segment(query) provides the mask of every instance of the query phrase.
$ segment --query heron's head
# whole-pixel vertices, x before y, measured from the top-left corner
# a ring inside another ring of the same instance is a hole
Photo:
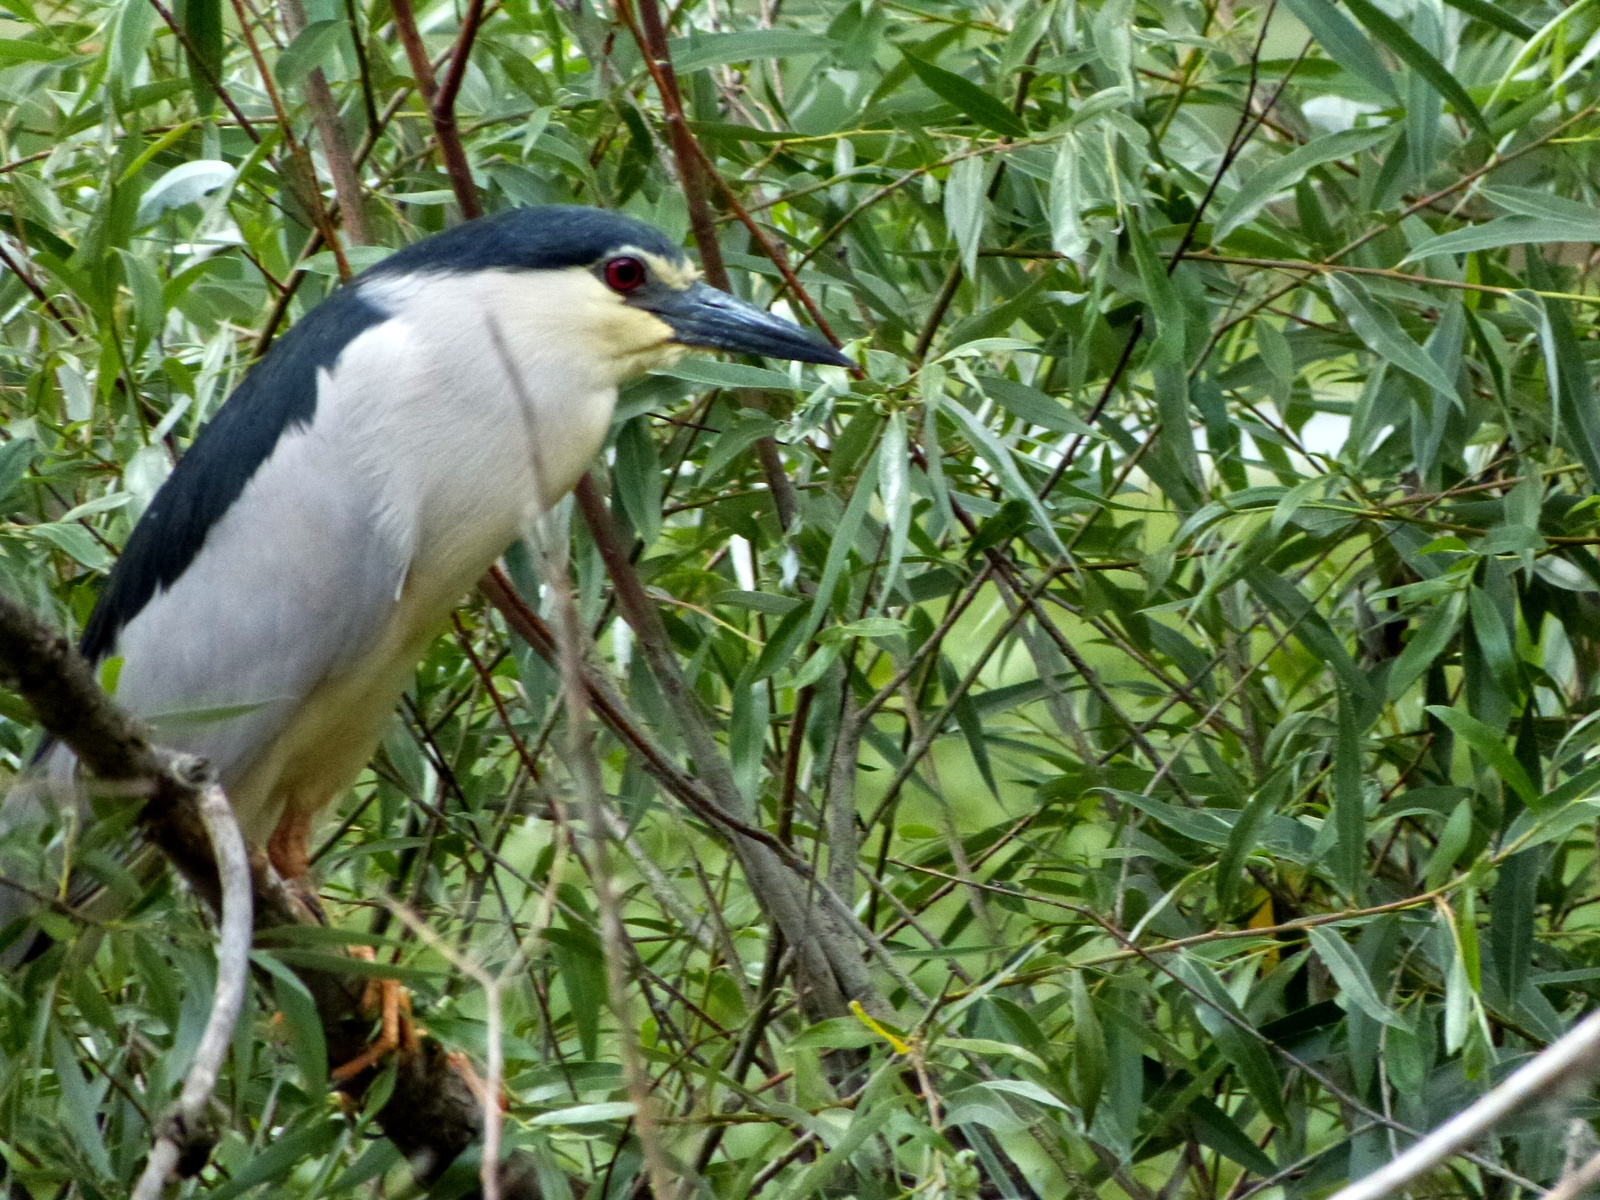
[[[618,380],[670,363],[686,348],[726,351],[848,367],[854,365],[830,345],[788,320],[762,310],[704,283],[683,250],[654,228],[614,212],[573,206],[545,206],[517,209],[459,226],[395,254],[363,277],[381,285],[383,278],[442,271],[457,275],[503,271],[514,277],[519,308],[538,313],[544,336],[562,338],[561,356],[583,358],[602,376]],[[508,325],[516,326],[515,314],[508,314]]]

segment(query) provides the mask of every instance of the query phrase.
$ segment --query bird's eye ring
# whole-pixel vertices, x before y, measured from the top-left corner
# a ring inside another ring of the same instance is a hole
[[[607,261],[604,266],[604,282],[614,291],[620,293],[630,293],[644,286],[648,280],[648,273],[644,263],[640,259],[629,256],[622,256]]]

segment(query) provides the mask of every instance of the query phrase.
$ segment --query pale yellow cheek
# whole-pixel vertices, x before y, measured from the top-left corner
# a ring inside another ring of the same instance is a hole
[[[626,377],[669,364],[682,355],[683,348],[671,342],[672,328],[653,314],[619,304],[598,328],[598,351],[604,360],[615,364],[619,377]]]

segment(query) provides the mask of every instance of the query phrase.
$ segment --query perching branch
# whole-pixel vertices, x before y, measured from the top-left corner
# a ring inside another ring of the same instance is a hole
[[[248,856],[228,800],[203,763],[153,748],[140,727],[117,708],[99,687],[89,666],[66,641],[9,598],[0,595],[0,676],[27,699],[48,731],[70,747],[97,777],[146,800],[140,820],[145,832],[175,860],[206,867],[195,879],[220,914],[217,983],[210,1015],[177,1105],[159,1124],[157,1138],[134,1200],[159,1198],[173,1169],[192,1176],[205,1164],[215,1140],[204,1119],[246,993],[253,912]]]
[[[247,850],[227,796],[215,782],[206,782],[197,803],[216,858],[221,879],[221,915],[218,952],[218,977],[212,1009],[177,1105],[158,1125],[159,1134],[133,1195],[135,1200],[157,1200],[175,1168],[181,1176],[193,1175],[204,1163],[216,1138],[206,1124],[205,1111],[216,1085],[247,990],[253,918],[251,874]]]
[[[203,1165],[210,1145],[199,1120],[226,1050],[244,986],[237,963],[248,960],[249,938],[238,931],[252,922],[259,938],[282,926],[321,924],[317,916],[274,872],[260,848],[248,852],[249,903],[236,903],[242,842],[230,847],[228,826],[215,806],[226,800],[190,757],[171,755],[151,744],[145,731],[101,690],[91,667],[66,640],[12,600],[0,594],[0,680],[26,698],[44,729],[71,748],[102,789],[143,801],[139,827],[222,918],[218,993],[196,1060],[173,1118],[164,1126],[153,1159],[163,1181],[173,1163],[192,1174]],[[438,1042],[426,1037],[417,1053],[401,1057],[392,1095],[376,1122],[407,1158],[418,1181],[429,1184],[483,1135],[480,1095]],[[294,967],[316,1004],[331,1062],[347,1062],[364,1051],[372,1022],[362,1011],[363,979],[337,969]],[[501,1200],[538,1200],[542,1196],[533,1159],[517,1152],[501,1166]],[[378,1076],[370,1070],[346,1085],[357,1096]],[[220,881],[214,845],[223,865]]]
[[[1532,1102],[1548,1098],[1554,1090],[1591,1084],[1600,1072],[1600,1011],[1596,1011],[1469,1107],[1423,1138],[1387,1165],[1336,1193],[1333,1200],[1381,1200],[1402,1190],[1472,1144],[1511,1113]]]

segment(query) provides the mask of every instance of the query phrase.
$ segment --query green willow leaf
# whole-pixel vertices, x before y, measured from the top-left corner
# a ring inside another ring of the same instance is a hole
[[[18,63],[33,62],[45,63],[54,62],[69,57],[66,51],[37,42],[20,39],[6,38],[0,40],[0,65],[9,65]]]
[[[660,457],[647,417],[639,417],[626,423],[618,434],[612,483],[624,510],[647,549],[661,532],[663,493]]]
[[[1485,23],[1525,40],[1534,37],[1536,31],[1499,5],[1483,0],[1443,0],[1444,3]]]
[[[1212,233],[1213,242],[1220,243],[1234,230],[1252,219],[1264,204],[1276,194],[1291,188],[1311,170],[1320,165],[1341,160],[1373,147],[1395,135],[1390,128],[1381,127],[1370,129],[1354,129],[1328,134],[1308,142],[1247,176],[1243,185],[1233,196],[1215,222]]]
[[[1408,1028],[1405,1022],[1380,998],[1366,969],[1352,948],[1334,928],[1319,926],[1308,930],[1308,937],[1317,954],[1338,985],[1341,993],[1350,1003],[1378,1022],[1398,1028]]]
[[[1365,891],[1366,841],[1366,821],[1359,723],[1353,698],[1341,688],[1337,702],[1337,732],[1333,766],[1333,797],[1331,818],[1335,827],[1336,875],[1344,891],[1356,904],[1360,904]]]
[[[1233,1066],[1240,1080],[1270,1120],[1279,1123],[1288,1121],[1282,1102],[1282,1081],[1269,1052],[1254,1031],[1246,1032],[1248,1026],[1234,1001],[1210,967],[1187,954],[1176,957],[1172,965],[1175,972],[1194,993],[1194,1012],[1200,1023],[1216,1041],[1224,1056]]]
[[[180,18],[186,33],[185,53],[198,111],[205,116],[212,111],[219,97],[216,84],[223,78],[224,28],[222,0],[184,0],[179,9]]]
[[[946,70],[909,51],[902,51],[904,59],[924,85],[977,124],[1003,136],[1017,138],[1027,137],[1028,130],[1021,120],[999,100],[963,76]]]
[[[1540,244],[1564,242],[1589,243],[1600,242],[1600,214],[1591,223],[1583,224],[1569,221],[1520,215],[1511,215],[1434,236],[1419,243],[1401,260],[1402,264],[1423,260],[1437,255],[1460,254],[1527,244]]]
[[[1403,61],[1427,81],[1443,98],[1451,103],[1460,116],[1487,140],[1493,141],[1493,134],[1478,107],[1456,77],[1425,49],[1397,22],[1369,0],[1344,0],[1347,5],[1367,28],[1371,31]]]
[[[761,59],[775,59],[814,54],[827,54],[839,49],[839,43],[826,35],[795,29],[769,29],[710,34],[698,33],[691,36],[670,39],[668,46],[674,69],[683,74],[710,67]]]
[[[348,27],[344,19],[330,19],[308,23],[278,57],[274,70],[278,82],[285,87],[297,86],[315,69],[328,63],[338,47],[348,34]]]
[[[1457,592],[1432,609],[1390,668],[1388,679],[1388,692],[1391,700],[1398,700],[1436,661],[1446,648],[1458,629],[1465,607],[1464,597]]]
[[[1454,732],[1468,742],[1472,749],[1530,808],[1539,810],[1545,807],[1542,800],[1525,770],[1494,730],[1462,710],[1439,705],[1428,705],[1427,711],[1447,725]]]
[[[1393,99],[1398,99],[1399,91],[1395,80],[1370,42],[1357,25],[1341,12],[1328,0],[1285,0],[1286,6],[1305,24],[1316,40],[1335,62],[1379,92]]]
[[[1368,346],[1395,366],[1429,385],[1441,398],[1456,401],[1456,383],[1433,358],[1407,334],[1395,316],[1372,298],[1363,286],[1352,276],[1336,273],[1328,277],[1328,284],[1336,303],[1349,322],[1352,329]]]
[[[1107,1077],[1107,1054],[1105,1037],[1081,971],[1071,973],[1071,994],[1074,1025],[1073,1040],[1072,1073],[1076,1100],[1083,1111],[1085,1124],[1091,1124],[1104,1091]]]

